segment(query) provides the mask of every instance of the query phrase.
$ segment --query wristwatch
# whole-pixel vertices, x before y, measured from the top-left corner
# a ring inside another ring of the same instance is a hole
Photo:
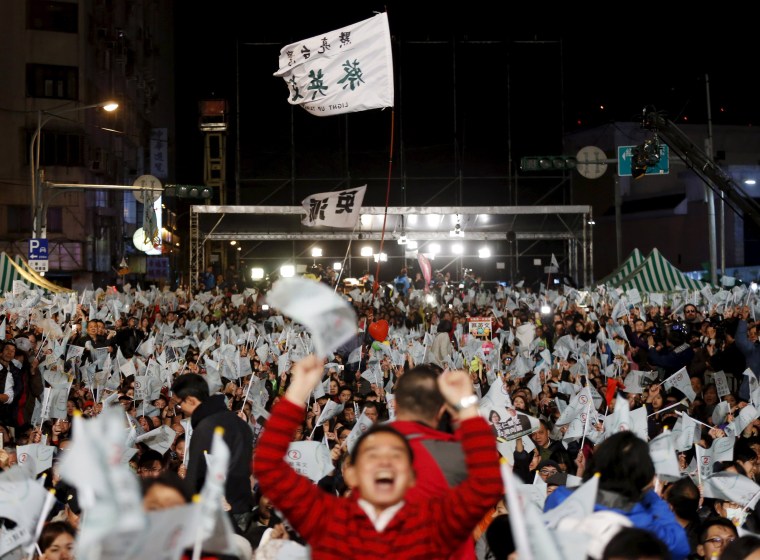
[[[461,399],[458,403],[454,405],[455,410],[460,411],[474,405],[478,403],[479,399],[476,394],[472,394]]]

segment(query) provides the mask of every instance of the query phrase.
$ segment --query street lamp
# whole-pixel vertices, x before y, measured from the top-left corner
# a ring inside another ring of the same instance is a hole
[[[31,187],[32,235],[35,239],[41,236],[42,217],[41,212],[43,208],[42,199],[42,181],[40,175],[40,156],[41,130],[49,121],[55,118],[60,118],[64,114],[82,111],[95,108],[101,108],[110,113],[118,108],[118,103],[110,101],[70,108],[53,113],[38,109],[37,127],[30,144],[30,155]]]

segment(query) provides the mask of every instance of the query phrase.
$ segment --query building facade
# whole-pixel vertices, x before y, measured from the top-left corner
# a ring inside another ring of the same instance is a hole
[[[174,126],[173,21],[171,2],[142,0],[9,0],[0,4],[0,75],[4,76],[0,91],[0,231],[0,251],[26,256],[33,229],[33,194],[34,154],[29,154],[33,138],[40,124],[39,169],[45,181],[61,184],[132,185],[139,175],[160,172],[162,182],[170,178]],[[129,190],[53,188],[46,187],[36,205],[47,209],[44,234],[49,240],[49,277],[60,284],[75,287],[113,283],[120,260],[125,256],[136,273],[147,267],[145,255],[130,256],[128,242],[142,221],[142,207]],[[111,100],[120,105],[113,113],[89,106]]]

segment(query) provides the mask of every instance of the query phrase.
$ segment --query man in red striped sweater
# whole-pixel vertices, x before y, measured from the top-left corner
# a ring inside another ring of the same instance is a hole
[[[406,439],[389,425],[375,425],[358,440],[352,452],[351,464],[345,471],[346,482],[352,490],[352,498],[339,498],[325,493],[290,468],[283,459],[295,429],[304,419],[305,403],[314,387],[322,380],[323,363],[315,357],[309,356],[294,366],[292,381],[282,401],[274,408],[256,452],[254,470],[263,491],[312,548],[312,560],[344,559],[347,552],[356,558],[411,559],[445,559],[464,542],[482,517],[496,502],[503,491],[494,439],[490,427],[478,414],[477,401],[468,375],[463,371],[446,372],[439,379],[439,387],[448,404],[458,410],[460,421],[459,433],[466,459],[468,478],[462,483],[434,499],[406,501],[407,492],[415,483],[412,451]]]

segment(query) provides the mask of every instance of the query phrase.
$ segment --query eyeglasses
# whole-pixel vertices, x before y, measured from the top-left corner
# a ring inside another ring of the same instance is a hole
[[[685,310],[685,313],[695,313],[693,314],[697,313],[697,311],[696,309],[689,309]]]
[[[161,471],[162,470],[160,466],[155,466],[153,467],[142,467],[138,468],[138,472],[150,472],[157,473]]]
[[[555,469],[551,468],[544,468],[539,471],[540,475],[545,476],[550,476],[559,472]]]
[[[705,540],[705,544],[709,543],[716,547],[721,548],[733,542],[737,537],[733,537],[725,538],[716,536]]]

